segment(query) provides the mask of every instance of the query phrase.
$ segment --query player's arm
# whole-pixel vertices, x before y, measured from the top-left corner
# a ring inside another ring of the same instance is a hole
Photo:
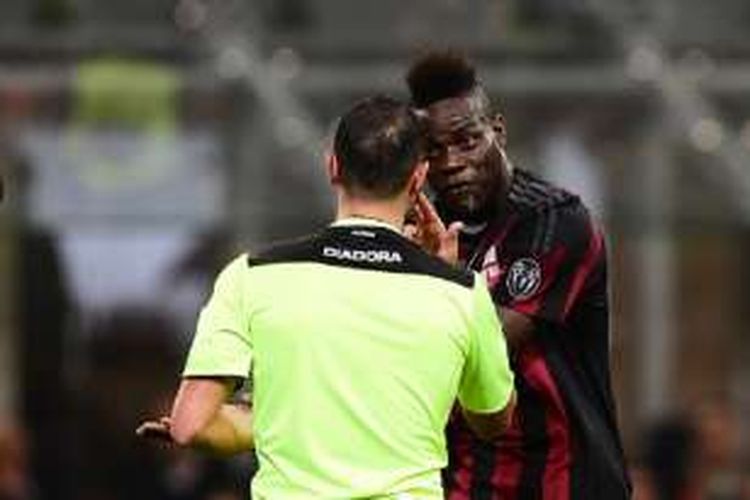
[[[535,324],[532,318],[522,313],[506,307],[497,306],[497,312],[501,319],[503,329],[509,348],[514,351],[518,349],[534,336]]]
[[[515,406],[514,378],[510,366],[504,334],[486,285],[480,276],[476,275],[477,282],[474,286],[474,309],[466,360],[459,389],[459,401],[468,425],[480,438],[492,441],[497,440],[510,425]]]

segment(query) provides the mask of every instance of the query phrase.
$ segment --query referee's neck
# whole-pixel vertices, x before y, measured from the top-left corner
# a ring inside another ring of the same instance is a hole
[[[370,223],[385,224],[400,232],[403,227],[405,212],[405,204],[400,199],[388,200],[380,200],[364,199],[342,196],[339,201],[336,219],[336,223],[353,220],[361,221],[364,224]]]

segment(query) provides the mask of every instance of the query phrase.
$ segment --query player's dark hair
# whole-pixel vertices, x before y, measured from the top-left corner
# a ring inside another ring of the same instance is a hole
[[[474,66],[464,55],[454,51],[434,51],[426,54],[413,63],[408,71],[406,79],[411,95],[412,103],[418,108],[423,108],[437,101],[445,99],[466,96],[480,89]]]
[[[360,195],[378,198],[389,198],[399,193],[405,186],[409,177],[423,154],[423,142],[420,123],[417,116],[407,104],[386,96],[375,96],[363,100],[354,105],[339,121],[334,140],[334,152],[340,167],[341,182],[344,187]]]

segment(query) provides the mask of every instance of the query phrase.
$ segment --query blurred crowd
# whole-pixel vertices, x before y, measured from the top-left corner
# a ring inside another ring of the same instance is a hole
[[[134,431],[141,419],[168,413],[183,360],[187,313],[194,319],[202,297],[207,291],[203,287],[186,287],[196,296],[187,301],[190,306],[174,305],[168,299],[157,305],[123,303],[99,314],[83,313],[70,281],[57,233],[31,218],[21,205],[16,240],[17,343],[15,357],[18,361],[20,383],[17,418],[0,422],[0,500],[110,500],[138,498],[144,500],[230,500],[245,498],[254,457],[246,456],[227,461],[139,441]],[[203,277],[209,282],[226,256],[226,236],[218,229],[196,238],[196,246],[187,249],[164,274],[164,295],[179,297],[185,283]],[[32,180],[32,170],[18,157],[6,156],[3,171],[15,198],[20,197],[22,206]],[[16,160],[9,168],[7,160]]]
[[[168,500],[231,500],[245,497],[252,457],[239,457],[233,460],[221,460],[137,440],[134,430],[141,418],[167,413],[183,358],[173,326],[165,315],[148,310],[122,308],[93,323],[85,361],[78,357],[77,373],[59,373],[58,378],[44,377],[33,379],[27,376],[20,418],[13,422],[3,422],[0,428],[0,500],[60,499],[93,500],[139,499]],[[55,329],[49,319],[42,316],[47,340],[52,340]],[[25,355],[34,361],[46,351],[42,349]],[[44,398],[54,392],[58,393],[51,401]]]
[[[652,425],[641,438],[641,445],[632,464],[632,471],[635,488],[634,500],[744,500],[750,498],[750,470],[747,451],[741,437],[743,429],[740,421],[726,401],[720,398],[710,398],[696,404],[690,412],[665,418]]]

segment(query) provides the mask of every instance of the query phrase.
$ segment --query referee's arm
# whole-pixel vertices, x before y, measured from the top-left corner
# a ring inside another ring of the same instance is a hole
[[[173,405],[170,419],[169,432],[173,441],[182,446],[188,446],[219,455],[232,455],[251,450],[254,445],[252,433],[252,417],[249,407],[241,405],[227,404],[227,400],[235,386],[236,380],[229,378],[183,378]]]
[[[462,407],[462,412],[471,430],[479,437],[484,440],[491,441],[495,441],[499,439],[503,433],[510,425],[515,408],[516,400],[515,392],[512,392],[510,399],[503,409],[495,412],[487,413],[482,413],[474,412]]]
[[[212,296],[201,312],[196,331],[185,366],[181,383],[173,404],[169,423],[169,435],[175,443],[223,455],[228,455],[250,450],[253,444],[251,415],[248,407],[227,404],[237,382],[249,376],[252,357],[252,347],[249,337],[248,315],[243,299],[248,295],[245,286],[246,255],[241,255],[224,268],[217,279]]]
[[[459,401],[470,428],[482,439],[497,440],[510,424],[515,405],[514,377],[510,368],[505,337],[486,285],[480,275],[476,275],[476,281],[474,287],[474,308],[466,360],[459,390]]]

